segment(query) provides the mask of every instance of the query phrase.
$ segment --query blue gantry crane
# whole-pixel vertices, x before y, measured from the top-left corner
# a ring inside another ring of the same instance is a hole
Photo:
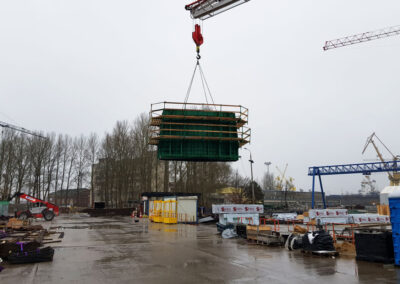
[[[369,175],[372,173],[385,172],[400,172],[400,161],[396,161],[391,161],[368,163],[349,164],[339,165],[321,166],[317,166],[309,167],[308,171],[308,175],[312,177],[312,208],[314,208],[315,202],[315,178],[318,177],[323,200],[324,208],[326,208],[326,201],[322,183],[322,179],[321,176],[328,175],[358,174]]]

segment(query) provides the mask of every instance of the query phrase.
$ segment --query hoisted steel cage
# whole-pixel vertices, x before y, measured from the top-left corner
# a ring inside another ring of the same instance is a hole
[[[251,129],[245,126],[248,121],[248,109],[239,105],[225,105],[192,103],[163,102],[151,105],[151,127],[150,144],[158,146],[158,159],[163,160],[196,161],[237,161],[239,158],[239,148],[248,143],[250,143]]]

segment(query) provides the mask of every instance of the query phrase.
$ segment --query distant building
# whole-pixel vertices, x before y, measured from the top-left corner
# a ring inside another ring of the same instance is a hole
[[[264,191],[264,206],[272,208],[279,208],[284,206],[287,204],[289,208],[299,209],[306,210],[312,207],[312,192],[284,191]],[[315,194],[315,207],[319,208],[323,207],[322,194],[316,191]]]
[[[214,204],[219,204],[246,203],[246,198],[243,189],[239,188],[229,187],[225,187],[227,188],[217,189],[216,192],[211,194],[211,203]]]
[[[49,201],[61,207],[66,207],[70,206],[77,207],[81,207],[86,208],[90,207],[90,189],[84,188],[79,189],[59,190],[55,193],[53,192],[49,194]]]
[[[332,207],[336,207],[340,206],[345,207],[352,207],[359,206],[363,207],[368,206],[375,206],[379,204],[380,202],[378,193],[374,193],[372,194],[360,194],[338,195],[331,195],[327,196],[327,200],[328,206]]]

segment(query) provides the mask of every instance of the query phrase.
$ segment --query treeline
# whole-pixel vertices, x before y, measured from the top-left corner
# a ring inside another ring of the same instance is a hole
[[[24,192],[41,199],[48,200],[49,194],[65,188],[66,199],[70,190],[85,187],[90,183],[91,168],[91,164],[96,161],[99,147],[99,142],[96,134],[92,134],[87,137],[83,136],[73,138],[67,135],[56,135],[52,133],[45,136],[45,139],[39,137],[26,135],[7,129],[3,130],[0,142],[0,199],[6,199],[15,192]]]
[[[198,193],[202,193],[202,204],[209,205],[209,197],[219,188],[230,186],[239,186],[238,181],[243,185],[249,182],[234,173],[229,163],[162,161],[157,160],[156,147],[148,145],[150,132],[148,115],[141,114],[131,123],[124,121],[117,122],[112,131],[104,135],[101,139],[94,133],[87,136],[72,137],[68,135],[58,135],[51,133],[46,135],[47,139],[26,135],[7,129],[3,130],[0,142],[0,200],[5,199],[15,192],[24,192],[48,201],[50,193],[63,190],[64,196],[58,198],[68,199],[68,194],[80,188],[94,188],[95,200],[107,202],[107,206],[114,207],[126,206],[128,201],[138,201],[142,192],[161,191],[168,191]]]
[[[149,116],[142,114],[131,124],[125,121],[117,122],[112,132],[107,134],[102,142],[99,156],[101,161],[94,169],[94,185],[99,189],[96,193],[96,200],[103,200],[110,207],[117,207],[128,206],[127,201],[138,201],[142,192],[177,192],[202,193],[202,204],[207,204],[211,193],[215,192],[219,188],[229,185],[232,172],[230,165],[226,163],[163,161],[158,160],[156,147],[148,145],[150,135]]]

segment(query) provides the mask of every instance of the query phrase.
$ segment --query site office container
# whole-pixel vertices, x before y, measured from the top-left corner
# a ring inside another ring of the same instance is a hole
[[[251,131],[243,125],[247,124],[248,116],[248,110],[241,106],[170,103],[167,102],[159,104],[153,104],[151,111],[151,127],[152,125],[150,144],[157,145],[158,149],[158,159],[163,160],[202,161],[237,161],[239,157],[239,148],[244,145],[250,142],[250,137]]]
[[[177,200],[177,209],[178,223],[182,223],[191,224],[198,223],[197,213],[198,209],[198,200],[197,196],[186,196],[182,197],[178,197]]]

